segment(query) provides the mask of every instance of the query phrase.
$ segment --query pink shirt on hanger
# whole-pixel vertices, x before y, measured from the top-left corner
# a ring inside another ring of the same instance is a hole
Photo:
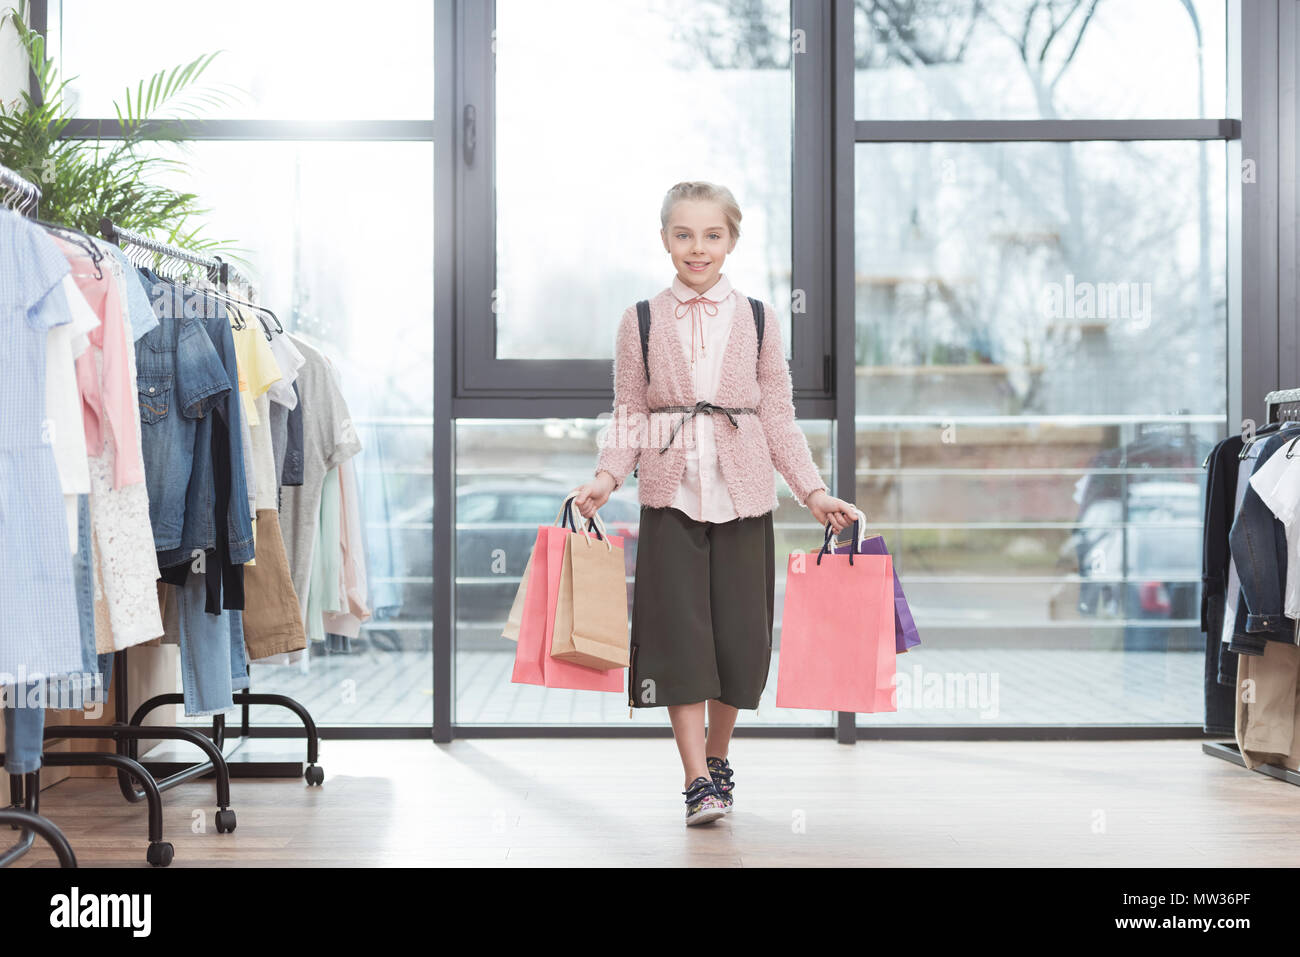
[[[696,399],[715,403],[722,373],[724,355],[736,309],[736,294],[726,276],[721,274],[712,287],[700,295],[675,276],[670,287],[677,300],[675,327],[691,373]],[[720,523],[740,517],[720,470],[713,431],[719,427],[732,428],[724,415],[716,414],[697,414],[685,428],[694,425],[695,442],[686,449],[686,466],[671,505],[696,521]]]
[[[323,616],[325,630],[329,633],[358,639],[361,625],[372,617],[372,611],[368,606],[369,596],[358,488],[353,460],[349,459],[339,466],[340,516],[342,560],[340,564],[340,596],[345,599],[346,611],[338,612],[324,611]]]
[[[84,251],[74,244],[56,236],[54,240],[72,267],[71,277],[102,324],[88,335],[91,347],[102,351],[102,379],[90,348],[76,359],[77,378],[81,389],[87,451],[92,456],[103,455],[105,430],[111,429],[116,446],[112,485],[116,489],[145,482],[143,456],[138,424],[139,408],[135,382],[126,352],[135,346],[127,332],[124,306],[107,259],[100,264],[99,273]]]

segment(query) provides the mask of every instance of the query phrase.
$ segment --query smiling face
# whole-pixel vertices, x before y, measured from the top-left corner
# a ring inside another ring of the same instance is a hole
[[[716,201],[682,200],[674,205],[666,229],[660,230],[664,246],[671,257],[678,276],[684,284],[699,293],[705,292],[718,281],[726,256],[735,248],[735,241],[728,227],[722,207]]]

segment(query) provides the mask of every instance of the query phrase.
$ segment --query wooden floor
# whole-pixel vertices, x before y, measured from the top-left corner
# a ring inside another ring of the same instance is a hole
[[[165,794],[167,838],[177,849],[174,866],[621,865],[783,866],[796,865],[1293,866],[1300,829],[1300,789],[1204,755],[1197,741],[1109,742],[868,742],[849,747],[822,740],[738,740],[732,751],[739,801],[730,819],[688,831],[682,823],[680,770],[670,740],[469,740],[438,747],[424,741],[324,743],[325,786],[309,789],[300,781],[234,781],[238,828],[232,835],[215,834],[211,783],[191,783]],[[64,829],[83,865],[146,866],[144,807],[124,803],[114,782],[79,779],[46,790],[41,809]],[[50,865],[54,857],[40,845],[16,866]]]

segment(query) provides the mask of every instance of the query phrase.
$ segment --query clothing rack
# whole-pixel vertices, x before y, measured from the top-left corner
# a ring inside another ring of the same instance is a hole
[[[171,258],[191,263],[218,272],[219,284],[224,288],[234,270],[218,256],[206,257],[192,251],[161,242],[145,235],[114,224],[110,217],[103,217],[100,222],[101,232],[105,239],[123,248],[130,245]]]
[[[118,752],[44,752],[41,764],[53,767],[101,765],[116,768],[121,791],[128,802],[147,802],[149,838],[147,861],[156,866],[168,866],[174,857],[173,845],[163,840],[161,791],[209,773],[215,777],[218,810],[214,821],[219,834],[234,831],[237,819],[230,805],[229,781],[231,774],[223,749],[226,739],[223,715],[215,715],[211,738],[194,728],[174,726],[144,726],[144,718],[157,707],[184,702],[181,693],[153,697],[133,713],[129,711],[126,650],[114,654],[115,724],[107,726],[81,725],[45,726],[44,739],[112,739]],[[0,808],[0,821],[22,831],[23,836],[15,846],[0,854],[0,867],[10,864],[32,847],[37,834],[51,844],[62,866],[76,866],[75,856],[59,828],[39,814],[39,772],[11,776],[11,808]],[[255,703],[291,709],[303,723],[307,740],[308,766],[243,762],[240,769],[261,776],[295,776],[301,772],[310,786],[323,783],[323,770],[318,766],[319,737],[312,716],[298,701],[281,695],[252,694],[244,689],[235,698],[242,711],[242,732],[232,751],[251,736],[249,709]],[[234,270],[217,256],[211,258],[117,227],[107,217],[100,222],[104,237],[120,246],[128,244],[209,269],[224,293]],[[164,769],[143,766],[138,759],[139,741],[151,739],[176,741],[199,747],[207,760]],[[42,195],[39,188],[0,164],[0,186],[5,204],[34,217]],[[0,768],[5,756],[0,751]]]
[[[1266,423],[1275,423],[1287,421],[1300,421],[1300,388],[1270,392],[1265,396]],[[1203,742],[1202,749],[1204,753],[1244,768],[1246,763],[1236,742]],[[1294,785],[1300,785],[1300,772],[1272,765],[1262,764],[1251,770]]]
[[[210,738],[185,728],[167,727],[167,731],[187,731],[201,738],[209,745],[206,761],[192,765],[170,761],[142,761],[147,770],[164,776],[159,782],[160,791],[192,779],[215,771],[219,795],[218,830],[226,822],[233,831],[236,818],[219,796],[225,793],[228,799],[228,777],[303,777],[310,787],[323,784],[323,770],[319,765],[319,735],[312,715],[300,702],[286,695],[257,693],[244,689],[235,693],[234,700],[241,710],[240,734],[233,738],[233,746],[227,747],[225,715],[215,714]],[[253,705],[268,705],[289,710],[303,723],[308,761],[258,760],[229,761],[252,736],[249,708]],[[182,693],[171,693],[154,696],[130,713],[126,683],[126,651],[119,651],[115,658],[115,704],[117,723],[113,727],[134,728],[140,731],[118,741],[128,749],[123,753],[138,761],[138,743],[140,739],[172,737],[155,734],[159,727],[142,725],[148,714],[160,707],[184,703]],[[100,221],[103,237],[121,247],[132,246],[214,271],[220,290],[225,293],[231,276],[243,280],[232,267],[218,256],[211,257],[157,240],[114,224],[108,216]],[[119,771],[119,783],[129,800],[139,800],[141,796],[131,788],[125,774]]]
[[[157,782],[138,762],[125,755],[100,752],[42,752],[42,765],[52,767],[101,766],[114,767],[118,772],[120,785],[131,801],[147,800],[149,843],[146,858],[154,866],[168,866],[174,857],[174,847],[164,840],[160,791]],[[51,822],[30,828],[25,826],[36,820],[40,785],[38,772],[20,775],[11,775],[11,807],[3,811],[15,825],[23,830],[23,839],[0,856],[0,866],[12,863],[33,846],[34,835],[39,833],[51,843],[62,864],[75,867],[75,859],[58,829]],[[22,214],[35,217],[42,194],[40,188],[0,164],[0,186],[9,194],[16,193],[19,198],[16,202],[6,194],[6,205],[12,205]],[[44,728],[44,739],[65,738],[87,739],[128,736],[136,733],[136,729],[113,730],[108,728],[89,726],[48,726]],[[176,729],[176,736],[215,752],[210,742],[202,735],[189,729]],[[220,807],[224,811],[228,802],[228,784]],[[4,754],[0,752],[0,766],[4,765]],[[219,823],[233,819],[221,818],[219,810]],[[135,782],[139,783],[141,790],[135,790]],[[157,736],[167,735],[163,729]]]
[[[219,746],[197,729],[174,726],[143,727],[140,722],[127,721],[126,652],[118,652],[114,660],[115,675],[116,721],[111,725],[45,725],[44,740],[69,739],[114,740],[117,752],[43,752],[42,765],[51,767],[106,766],[116,769],[120,791],[131,803],[146,802],[148,810],[148,845],[146,858],[153,866],[168,866],[174,858],[174,846],[163,839],[162,792],[202,773],[214,772],[218,808],[215,817],[217,833],[228,833],[236,829],[236,814],[230,807],[229,773]],[[160,780],[138,761],[139,741],[147,739],[170,740],[190,744],[202,751],[206,760],[186,774],[177,774]],[[196,263],[220,269],[222,278],[226,274],[219,260]],[[15,806],[21,802],[21,790],[17,784],[13,789]],[[28,776],[29,802],[31,788],[39,786],[36,777]],[[152,244],[148,237],[138,237]]]

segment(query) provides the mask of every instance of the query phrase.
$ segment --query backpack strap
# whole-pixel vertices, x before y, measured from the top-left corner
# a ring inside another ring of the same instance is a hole
[[[752,297],[747,297],[753,311],[756,329],[758,346],[758,352],[761,356],[761,351],[763,339],[765,322],[765,315],[763,306],[761,301]]]
[[[647,383],[650,379],[648,360],[649,334],[651,321],[649,300],[641,300],[636,303],[640,340],[643,362]],[[752,297],[747,297],[752,309],[756,330],[758,346],[758,353],[761,355],[765,324],[765,312],[761,301]]]
[[[651,320],[649,300],[641,300],[636,303],[641,347],[643,362],[647,383],[650,379],[648,360],[649,333]]]

